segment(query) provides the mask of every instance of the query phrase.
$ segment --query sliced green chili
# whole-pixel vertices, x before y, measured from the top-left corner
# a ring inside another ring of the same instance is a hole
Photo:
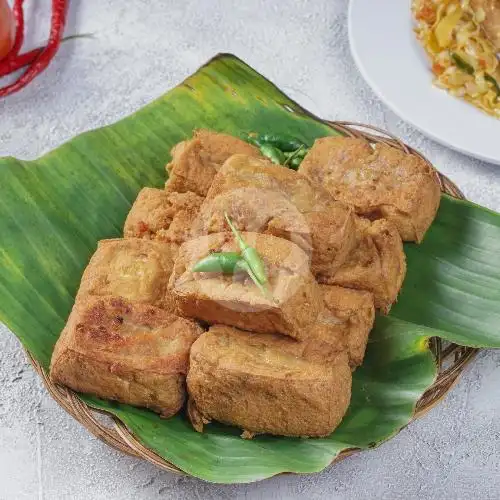
[[[497,95],[497,100],[500,96],[500,85],[499,85],[497,80],[492,76],[490,74],[486,73],[484,76],[485,80],[491,83],[493,86],[495,90]]]
[[[461,70],[471,75],[475,74],[475,70],[473,66],[468,63],[460,56],[456,53],[451,53],[451,58],[457,67]]]
[[[225,214],[225,218],[235,237],[242,252],[242,256],[257,279],[262,285],[266,285],[268,281],[265,270],[264,264],[256,249],[248,245],[243,239],[241,235],[231,221],[226,212]]]

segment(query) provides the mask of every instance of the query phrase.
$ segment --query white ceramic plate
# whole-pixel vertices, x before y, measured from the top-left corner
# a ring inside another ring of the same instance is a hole
[[[375,92],[395,113],[430,137],[443,144],[461,152],[492,163],[500,164],[500,120],[485,114],[466,102],[452,96],[432,85],[432,75],[429,62],[423,49],[418,43],[414,34],[410,0],[351,0],[349,8],[349,36],[352,53],[360,72]]]

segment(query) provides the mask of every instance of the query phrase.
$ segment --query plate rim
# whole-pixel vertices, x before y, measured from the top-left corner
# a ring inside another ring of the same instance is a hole
[[[495,158],[476,151],[469,150],[439,136],[418,124],[399,108],[380,88],[367,71],[363,63],[356,44],[356,40],[353,34],[353,27],[354,17],[353,12],[355,3],[363,0],[349,0],[347,19],[348,36],[350,51],[357,69],[363,78],[376,95],[390,110],[425,136],[448,148],[470,157],[495,165],[500,165],[500,155]],[[448,97],[455,99],[453,96]]]

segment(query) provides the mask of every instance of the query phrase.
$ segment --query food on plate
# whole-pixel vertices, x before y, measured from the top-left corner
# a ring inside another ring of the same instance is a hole
[[[129,239],[114,239],[100,241],[96,251],[92,257],[82,277],[78,297],[90,295],[95,296],[119,296],[140,303],[152,305],[172,311],[173,305],[167,288],[168,282],[173,266],[173,259],[176,250],[169,244],[157,241],[142,239],[133,238]]]
[[[491,42],[496,50],[500,52],[500,4],[499,0],[470,0],[470,6],[474,12],[476,20],[479,22],[484,33]]]
[[[83,296],[76,303],[53,353],[50,373],[54,382],[65,385],[76,391],[93,394],[101,398],[110,399],[137,406],[149,408],[165,417],[169,417],[180,411],[185,399],[185,382],[190,347],[202,332],[202,328],[194,322],[177,316],[155,307],[112,296],[99,297]]]
[[[309,268],[309,257],[295,244],[283,239],[264,234],[243,232],[242,236],[249,245],[255,248],[264,263],[268,282],[269,295],[264,295],[247,274],[236,274],[230,275],[218,273],[193,272],[193,267],[202,259],[215,252],[236,252],[240,249],[231,232],[225,232],[202,236],[184,243],[179,250],[169,284],[169,288],[179,313],[184,316],[198,319],[211,323],[221,323],[263,333],[280,333],[296,338],[303,338],[307,336],[308,328],[316,319],[321,307],[321,298],[319,288]]]
[[[261,154],[256,147],[238,138],[229,135],[206,130],[195,130],[192,139],[181,142],[172,149],[172,160],[166,167],[169,174],[169,178],[166,184],[166,191],[183,192],[191,191],[201,196],[206,196],[214,177],[218,170],[229,157],[235,154],[243,154],[257,157]]]
[[[318,276],[318,282],[327,284],[368,291],[372,293],[374,297],[375,307],[388,314],[391,306],[396,300],[406,273],[406,260],[401,239],[394,225],[385,219],[381,219],[371,222],[366,219],[358,218],[357,223],[357,244],[341,268],[331,273],[326,273]]]
[[[420,242],[435,217],[440,201],[440,185],[437,176],[430,166],[421,158],[380,143],[373,146],[363,139],[340,137],[327,137],[316,140],[298,171],[315,183],[325,187],[334,198],[354,207],[357,214],[370,219],[386,219],[395,224],[403,240]]]
[[[349,405],[351,386],[351,373],[345,353],[307,353],[308,345],[280,335],[249,333],[226,326],[217,325],[212,327],[194,343],[191,350],[187,383],[189,395],[188,413],[195,429],[201,432],[205,423],[214,420],[237,426],[244,430],[242,437],[250,438],[257,434],[265,433],[289,436],[327,436],[339,425]]]
[[[197,229],[198,233],[221,231],[224,225],[224,212],[227,212],[242,230],[254,230],[288,239],[296,243],[308,253],[312,251],[311,264],[313,274],[327,269],[338,268],[346,259],[349,252],[353,248],[355,238],[353,209],[343,203],[334,201],[327,191],[313,184],[310,180],[294,171],[273,164],[266,159],[254,158],[243,155],[233,155],[222,167],[215,178],[200,211],[200,218]]]
[[[320,315],[317,322],[317,335],[321,339],[334,344],[341,342],[349,357],[349,363],[353,368],[361,365],[364,357],[369,335],[374,323],[375,317],[374,298],[370,292],[349,289],[344,287],[320,285],[325,310]]]
[[[145,187],[140,191],[127,217],[124,228],[124,238],[140,238],[155,239],[179,245],[190,238],[190,233],[193,222],[196,218],[203,198],[192,192],[180,193]]]
[[[496,0],[413,0],[412,8],[416,22],[415,32],[431,61],[435,85],[446,90],[453,95],[466,100],[483,111],[498,118],[500,114],[500,69],[497,54],[500,50],[500,2]]]

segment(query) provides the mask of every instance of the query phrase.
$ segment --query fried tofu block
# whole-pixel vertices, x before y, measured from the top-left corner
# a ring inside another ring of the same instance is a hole
[[[311,254],[311,266],[314,274],[320,272],[338,268],[346,259],[355,242],[354,216],[351,208],[342,203],[334,201],[328,193],[305,177],[292,170],[273,164],[267,160],[240,155],[235,155],[225,162],[213,182],[206,199],[201,208],[197,229],[198,234],[228,230],[223,217],[226,210],[241,230],[262,232],[291,240],[303,248],[307,253]]]
[[[347,351],[349,358],[349,364],[354,368],[362,364],[370,332],[373,327],[375,317],[374,298],[370,292],[356,290],[335,286],[320,285],[323,297],[324,309],[318,320],[321,330],[317,332],[318,338],[337,346],[343,346]]]
[[[255,233],[241,233],[248,244],[256,249],[264,263],[269,281],[269,291],[272,297],[266,297],[245,273],[228,275],[217,273],[195,273],[190,271],[199,260],[214,252],[240,251],[232,233],[216,233],[197,238],[184,243],[179,250],[169,284],[169,288],[180,315],[205,321],[211,324],[220,323],[265,333],[280,333],[299,339],[307,336],[309,326],[313,324],[321,308],[321,299],[319,287],[310,272],[307,255],[296,245],[286,240],[272,236]]]
[[[124,238],[138,238],[155,239],[179,245],[190,238],[192,225],[198,214],[203,198],[191,192],[182,193],[172,192],[168,193],[163,190],[145,187],[140,191],[127,217],[124,228]]]
[[[325,284],[338,285],[343,287],[369,291],[373,294],[376,308],[385,313],[389,312],[391,306],[396,300],[406,273],[406,260],[401,239],[397,230],[393,224],[383,219],[372,222],[365,219],[357,218],[357,244],[346,262],[337,270],[331,273],[322,274],[317,276],[318,282]]]
[[[234,154],[243,154],[256,157],[260,156],[260,151],[255,147],[238,138],[228,135],[207,130],[195,130],[192,139],[181,142],[172,149],[172,161],[166,166],[169,176],[166,186],[166,191],[184,192],[191,191],[201,196],[206,196],[213,179],[218,170],[227,159]]]
[[[441,192],[437,175],[424,160],[384,144],[377,144],[372,148],[368,142],[362,139],[333,137],[325,137],[316,141],[299,168],[299,172],[326,188],[334,198],[353,206],[358,214],[372,220],[386,218],[395,224],[403,240],[420,242],[435,216],[439,207]]]
[[[53,353],[50,372],[53,381],[69,387],[75,391],[92,394],[105,399],[111,399],[136,406],[149,408],[165,417],[169,417],[180,411],[185,399],[185,376],[187,372],[189,352],[192,344],[203,331],[195,322],[173,315],[161,309],[115,297],[87,297],[77,301]]]
[[[242,428],[244,437],[249,438],[256,434],[265,433],[288,436],[328,436],[339,425],[349,405],[351,390],[351,373],[345,353],[337,354],[326,361],[304,351],[305,344],[286,337],[270,334],[253,334],[225,326],[217,325],[201,336],[192,346],[187,384],[189,396],[188,413],[195,429],[202,433],[204,424],[214,420]]]
[[[83,275],[77,299],[81,297],[92,296],[120,296],[135,302],[152,305],[168,310],[173,311],[173,304],[167,288],[170,275],[172,271],[175,251],[169,244],[152,240],[130,238],[132,239],[119,239],[103,240],[99,242],[98,247],[91,259]]]

